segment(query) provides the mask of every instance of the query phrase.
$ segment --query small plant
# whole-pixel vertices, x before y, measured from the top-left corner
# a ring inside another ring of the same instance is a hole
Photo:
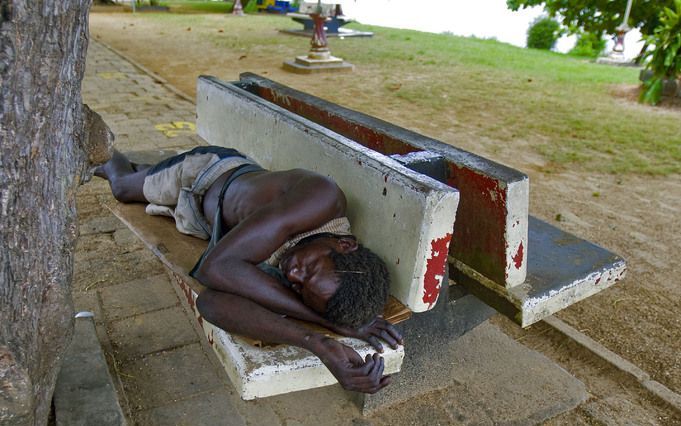
[[[596,58],[604,51],[606,44],[606,40],[600,35],[588,32],[580,32],[575,46],[568,52],[569,55],[574,56],[592,58]]]
[[[532,22],[528,30],[527,37],[527,47],[532,48],[548,50],[552,49],[555,45],[558,39],[563,34],[559,23],[555,20],[546,16],[540,16]]]
[[[662,97],[665,80],[675,81],[681,74],[681,0],[674,0],[675,11],[666,7],[660,15],[660,24],[651,35],[644,38],[647,44],[656,46],[644,55],[644,60],[649,58],[646,69],[652,72],[652,76],[644,81],[639,99],[641,102],[656,105]]]

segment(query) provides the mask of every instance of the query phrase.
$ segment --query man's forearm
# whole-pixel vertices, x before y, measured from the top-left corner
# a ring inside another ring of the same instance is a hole
[[[309,350],[317,355],[319,348],[318,342],[323,336],[305,328],[294,322],[244,297],[238,295],[207,289],[199,297],[197,304],[200,313],[206,320],[224,330],[255,339],[271,343],[289,344]]]
[[[206,289],[197,300],[197,308],[207,321],[227,331],[268,342],[294,345],[308,350],[318,357],[345,389],[362,392],[374,393],[390,383],[390,377],[382,375],[385,362],[376,354],[363,360],[353,349],[325,336],[307,329],[286,318],[271,311],[246,298],[237,295]]]

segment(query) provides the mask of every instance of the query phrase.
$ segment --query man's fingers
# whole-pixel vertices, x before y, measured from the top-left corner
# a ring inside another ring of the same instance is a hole
[[[373,348],[374,347],[377,351],[382,353],[384,351],[383,346],[380,342],[377,337],[373,336],[371,336],[367,339]]]
[[[385,330],[380,331],[380,337],[387,342],[389,346],[395,349],[398,347],[398,341],[389,333]]]
[[[370,354],[367,354],[364,361],[364,365],[360,368],[359,367],[358,376],[368,376],[370,372],[374,366],[375,363],[373,359]]]
[[[357,367],[360,367],[364,365],[364,361],[362,358],[356,351],[349,347],[345,347],[345,352],[351,364]]]
[[[392,381],[391,376],[385,376],[375,385],[365,391],[367,393],[373,394],[377,392],[383,388],[389,385]]]
[[[403,338],[401,334],[395,326],[388,322],[386,322],[386,326],[384,328],[385,331],[390,334],[392,338],[396,341],[401,344],[403,344]]]
[[[378,384],[382,376],[384,369],[384,359],[377,354],[375,354],[373,358],[374,360],[374,365],[369,375],[372,382]]]

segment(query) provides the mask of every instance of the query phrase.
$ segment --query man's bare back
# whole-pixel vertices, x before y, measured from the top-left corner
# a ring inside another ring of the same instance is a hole
[[[224,330],[271,342],[290,344],[305,348],[316,354],[346,389],[372,393],[387,385],[391,379],[383,375],[383,359],[377,354],[362,359],[354,350],[336,341],[301,326],[288,317],[319,324],[337,333],[365,339],[382,352],[381,338],[394,347],[403,342],[401,336],[393,326],[379,317],[365,318],[362,324],[344,325],[329,319],[330,311],[338,312],[372,298],[383,291],[378,299],[387,297],[387,289],[368,289],[373,283],[370,270],[343,270],[337,264],[366,251],[351,235],[322,234],[301,241],[285,251],[277,264],[290,284],[288,288],[258,267],[283,245],[296,236],[324,226],[328,222],[345,216],[346,202],[343,192],[331,179],[307,170],[272,171],[258,170],[237,177],[226,189],[222,203],[222,225],[228,230],[208,253],[193,275],[208,288],[198,298],[197,305],[204,318]],[[148,170],[136,167],[117,152],[112,159],[97,174],[110,180],[113,194],[120,202],[148,202],[143,187]],[[234,170],[230,170],[217,178],[203,194],[201,205],[206,218],[213,227],[220,191]],[[387,275],[384,266],[378,265],[379,275]],[[354,300],[342,300],[345,293],[353,294]],[[369,279],[357,285],[357,279]]]

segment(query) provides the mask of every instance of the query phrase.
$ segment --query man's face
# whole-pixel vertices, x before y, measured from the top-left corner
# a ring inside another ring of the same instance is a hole
[[[292,290],[301,296],[303,303],[319,313],[324,313],[328,301],[338,289],[339,285],[334,264],[330,257],[331,251],[342,252],[351,251],[357,248],[356,242],[352,239],[326,237],[316,239],[303,244],[296,245],[285,253],[280,263],[280,268],[292,285]]]

